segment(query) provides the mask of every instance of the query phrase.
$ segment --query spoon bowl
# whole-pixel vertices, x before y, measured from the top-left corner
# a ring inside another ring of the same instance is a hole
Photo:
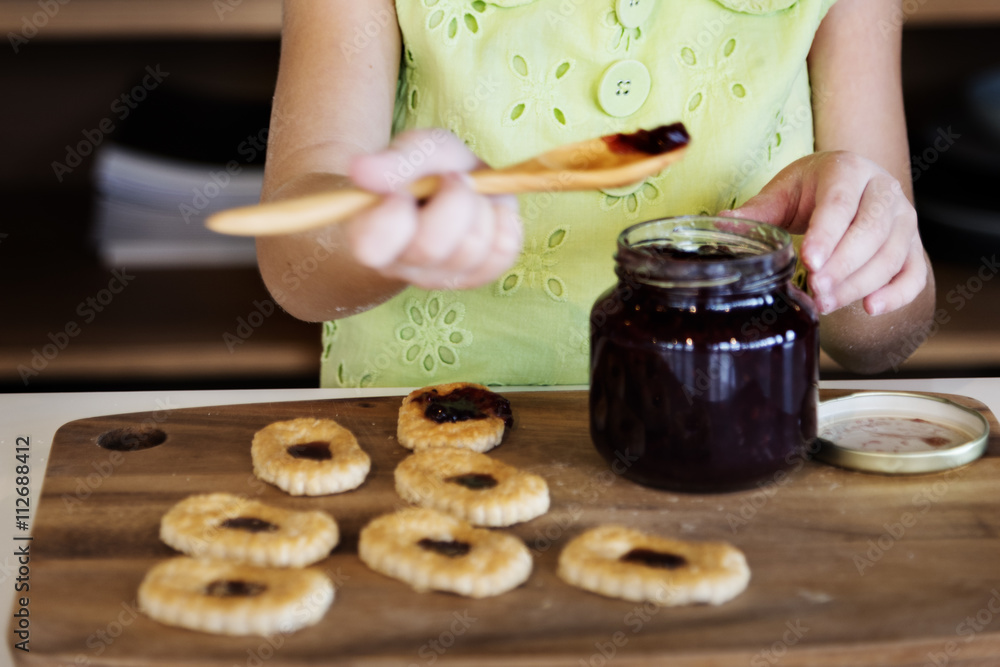
[[[576,191],[620,187],[635,183],[661,171],[681,157],[688,146],[689,137],[682,124],[676,123],[649,130],[639,130],[633,133],[608,135],[558,147],[523,162],[498,169],[480,169],[469,173],[476,192],[483,194],[511,194],[547,191]],[[236,236],[264,236],[296,233],[342,221],[380,203],[382,195],[361,189],[345,188],[291,199],[281,200],[221,211],[209,217],[206,224],[213,231]],[[440,176],[429,176],[410,183],[408,189],[418,200],[430,196],[440,188]]]

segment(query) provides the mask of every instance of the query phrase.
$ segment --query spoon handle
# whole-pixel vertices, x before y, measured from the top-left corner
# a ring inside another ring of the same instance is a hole
[[[383,199],[383,195],[356,188],[343,188],[295,198],[280,200],[225,210],[212,215],[205,223],[208,228],[218,233],[241,236],[259,236],[295,233],[345,220],[376,205]],[[408,189],[419,199],[433,194],[439,186],[439,176],[429,176],[411,183]]]

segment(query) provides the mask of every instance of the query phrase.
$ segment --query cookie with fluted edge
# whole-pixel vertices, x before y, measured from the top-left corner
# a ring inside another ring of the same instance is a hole
[[[339,541],[339,531],[336,522],[328,513],[319,510],[301,511],[279,508],[242,496],[226,493],[215,493],[190,496],[176,504],[161,518],[160,537],[163,542],[177,550],[194,557],[231,560],[262,566],[285,567],[303,567],[327,557]]]
[[[513,417],[509,401],[482,385],[463,382],[455,382],[426,387],[412,392],[404,398],[398,415],[397,436],[400,445],[412,450],[420,450],[435,447],[458,447],[480,452],[484,452],[498,445],[503,439],[506,429],[513,425]]]
[[[502,527],[530,520],[547,512],[550,502],[548,486],[544,478],[524,471],[477,452],[455,448],[432,448],[416,452],[405,459],[396,467],[394,474],[397,493],[408,502],[445,512],[479,526]]]
[[[370,471],[370,457],[362,450],[353,434],[334,420],[314,418],[298,418],[290,420],[271,423],[255,433],[251,447],[254,474],[261,480],[271,483],[292,495],[326,495],[351,490],[361,485]]]
[[[684,541],[653,535],[618,525],[607,525],[591,529],[570,541],[560,553],[557,574],[567,583],[605,596],[635,601],[652,601],[664,607],[701,603],[720,605],[739,594],[748,586],[750,571],[743,553],[729,543]]]
[[[518,586],[529,578],[532,568],[532,558],[525,544],[515,536],[501,532],[476,527],[456,517],[425,508],[409,508],[373,519],[361,530],[358,547],[359,558],[372,570],[407,583],[418,592],[444,591],[475,598],[499,595]]]
[[[316,623],[324,616],[334,599],[334,586],[326,575],[314,568],[294,569],[263,568],[246,564],[179,556],[159,563],[149,570],[139,587],[137,597],[139,609],[149,617],[164,624],[210,633],[229,635],[270,635],[278,632],[289,633]]]

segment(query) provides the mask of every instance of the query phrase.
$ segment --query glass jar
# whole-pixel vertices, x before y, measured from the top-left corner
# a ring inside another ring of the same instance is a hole
[[[616,473],[646,485],[681,491],[708,492],[734,490],[777,479],[780,471],[799,466],[815,436],[818,389],[818,320],[812,299],[791,284],[796,255],[789,235],[778,227],[753,221],[712,217],[684,217],[656,220],[634,225],[619,234],[616,258],[617,284],[596,300],[591,313],[591,363],[590,418],[592,441]]]

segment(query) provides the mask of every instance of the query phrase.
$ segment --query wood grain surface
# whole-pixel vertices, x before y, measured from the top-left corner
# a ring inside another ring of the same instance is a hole
[[[526,585],[499,597],[476,601],[445,593],[416,593],[401,583],[369,571],[356,556],[358,530],[373,517],[403,506],[393,489],[392,469],[408,453],[394,440],[398,397],[226,406],[99,417],[67,423],[55,435],[31,544],[31,651],[14,656],[24,665],[357,665],[751,665],[1000,665],[1000,492],[1000,425],[982,404],[962,397],[951,398],[986,413],[992,430],[987,456],[963,468],[934,475],[891,477],[849,471],[805,461],[791,475],[745,492],[688,496],[645,488],[615,476],[589,443],[586,392],[509,393],[517,424],[491,456],[547,477],[554,502],[545,516],[509,529],[525,541],[534,556],[534,570]],[[136,589],[148,568],[175,553],[157,539],[162,513],[189,493],[233,492],[288,508],[322,508],[341,524],[342,543],[318,565],[336,584],[338,597],[320,624],[293,634],[264,637],[220,637],[161,625],[136,611]],[[558,552],[567,540],[588,528],[609,521],[686,539],[726,540],[744,550],[753,573],[748,590],[726,605],[667,608],[609,599],[566,586],[555,574]],[[303,416],[333,418],[352,430],[374,461],[369,479],[356,491],[318,498],[292,497],[252,477],[249,447],[254,432],[272,421]],[[162,446],[121,454],[96,447],[96,437],[112,428],[152,424],[168,435]],[[823,392],[826,399],[846,392]]]

